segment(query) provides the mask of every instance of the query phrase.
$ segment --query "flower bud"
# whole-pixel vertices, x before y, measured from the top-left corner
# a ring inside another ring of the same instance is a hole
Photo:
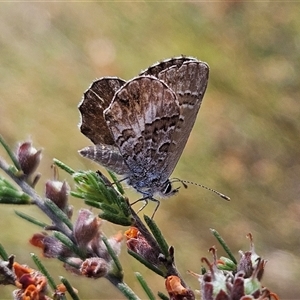
[[[46,182],[45,191],[45,196],[56,204],[60,209],[66,213],[69,218],[71,218],[73,210],[72,211],[72,206],[68,205],[68,197],[70,189],[69,185],[68,185],[65,180],[64,182],[53,180],[49,180]]]
[[[157,266],[161,264],[159,260],[158,256],[155,251],[154,252],[151,246],[141,233],[140,233],[138,229],[134,227],[132,227],[126,231],[124,235],[127,239],[127,247],[132,251],[140,255],[145,259],[151,263]]]
[[[220,257],[220,259],[218,259],[217,264],[218,269],[223,270],[232,271],[236,269],[236,265],[231,259],[224,257]]]
[[[133,227],[131,227],[127,230],[126,230],[124,234],[127,240],[131,239],[132,238],[137,238],[137,236],[139,232],[138,228],[131,226]]]
[[[31,142],[24,142],[19,145],[19,146],[17,150],[17,158],[21,168],[24,174],[28,176],[34,173],[38,166],[40,162],[41,158],[41,151],[43,150],[37,150],[33,147]]]
[[[97,237],[101,223],[101,219],[93,215],[92,212],[87,209],[80,209],[79,214],[75,224],[74,227],[73,233],[76,240],[76,241],[80,247],[86,247],[89,242],[91,242],[92,239]]]
[[[182,286],[180,278],[176,276],[172,275],[167,277],[165,282],[166,290],[168,291],[170,298],[170,300],[180,300],[187,299],[185,300],[191,299],[195,299],[193,292],[191,290],[187,289],[183,286]]]
[[[63,244],[57,239],[55,237],[46,235],[47,234],[45,234],[38,233],[33,235],[29,242],[34,246],[41,248],[43,251],[43,255],[48,258],[56,258],[60,256],[65,258],[70,256],[72,254],[70,250]]]
[[[85,260],[82,264],[80,270],[81,274],[87,277],[98,278],[103,277],[108,274],[109,269],[109,265],[104,259],[96,257],[92,257]]]
[[[256,254],[254,246],[252,234],[250,232],[247,236],[250,240],[250,251],[245,252],[241,251],[239,251],[241,258],[237,267],[237,272],[242,271],[244,272],[245,276],[245,278],[249,278],[258,265],[260,261],[260,257]],[[257,275],[260,281],[262,277],[264,270],[264,266],[265,264],[261,265],[260,264],[260,269],[258,274]]]

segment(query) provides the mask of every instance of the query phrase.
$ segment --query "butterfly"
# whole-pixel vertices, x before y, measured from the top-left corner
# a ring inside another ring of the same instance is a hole
[[[136,77],[126,82],[118,77],[104,77],[94,81],[85,93],[79,107],[81,115],[80,131],[96,145],[87,147],[79,151],[81,155],[94,161],[122,176],[128,183],[144,196],[137,201],[145,200],[145,206],[151,200],[157,203],[153,216],[160,203],[156,196],[164,197],[169,196],[177,192],[179,188],[173,188],[169,178],[175,167],[182,153],[194,124],[208,83],[209,67],[206,63],[191,57],[183,56],[166,60],[155,64],[143,71]]]

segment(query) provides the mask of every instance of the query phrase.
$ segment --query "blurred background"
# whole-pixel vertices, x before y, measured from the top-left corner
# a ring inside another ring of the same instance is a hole
[[[132,3],[0,3],[0,132],[11,146],[16,146],[18,142],[31,138],[38,149],[43,147],[43,159],[39,170],[43,175],[36,189],[43,194],[45,180],[53,178],[52,161],[54,157],[65,162],[75,169],[96,170],[100,167],[80,157],[76,151],[92,143],[78,131],[79,115],[77,107],[84,92],[95,79],[104,76],[117,76],[127,80],[157,61],[183,54],[196,57],[210,64],[210,77],[207,91],[194,128],[173,176],[209,186],[231,197],[228,203],[209,191],[191,185],[175,196],[162,202],[155,219],[170,245],[175,246],[176,265],[192,289],[199,289],[197,280],[186,273],[187,269],[200,273],[202,256],[211,257],[207,250],[217,243],[208,228],[217,229],[238,258],[238,250],[249,250],[248,231],[253,234],[257,253],[268,261],[263,281],[264,285],[284,299],[299,299],[300,195],[300,88],[300,5],[295,3],[255,2],[224,2],[215,3]],[[15,208],[43,220],[44,216],[34,207],[2,205],[0,209],[0,241],[10,253],[16,254],[18,262],[33,266],[29,253],[40,251],[28,244],[29,237],[40,229],[19,219],[14,213]],[[42,259],[55,279],[60,275],[66,276],[80,292],[81,299],[125,299],[106,279],[91,280],[66,273],[59,261]],[[135,271],[141,272],[155,292],[164,290],[164,280],[146,269],[128,255],[124,245],[121,256],[125,271],[125,282],[142,298],[146,298],[134,276]],[[107,236],[125,228],[106,223],[103,228]],[[10,299],[13,288],[1,286],[1,299]],[[74,219],[77,215],[76,210],[84,206],[79,199],[70,199],[75,208]],[[126,191],[132,202],[140,196],[129,187]],[[151,216],[154,207],[151,203],[144,212]],[[71,180],[65,173],[60,172],[60,179]],[[219,246],[218,256],[225,255]],[[8,158],[2,148],[0,155]]]

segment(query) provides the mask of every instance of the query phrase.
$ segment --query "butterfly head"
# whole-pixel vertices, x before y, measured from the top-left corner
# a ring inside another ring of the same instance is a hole
[[[177,188],[173,188],[171,181],[168,179],[162,186],[159,192],[159,195],[162,197],[168,197],[173,195],[177,193],[179,189],[179,187]]]

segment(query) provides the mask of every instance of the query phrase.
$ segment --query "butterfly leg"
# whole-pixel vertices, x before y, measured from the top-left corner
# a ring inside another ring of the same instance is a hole
[[[144,209],[148,204],[149,200],[155,202],[156,202],[156,206],[153,213],[151,217],[151,219],[153,219],[155,214],[158,209],[160,205],[160,201],[154,198],[149,198],[148,196],[137,200],[129,205],[131,205],[131,206],[139,202],[144,201],[144,203],[142,207],[140,208],[139,209],[137,212],[138,213]]]
[[[134,202],[130,204],[132,206],[137,203],[143,201],[144,201],[144,203],[142,207],[138,209],[140,210],[137,211],[137,214],[141,211],[148,205],[148,201],[149,197],[144,197],[140,199],[139,199]]]
[[[151,217],[151,219],[153,219],[155,214],[158,209],[160,205],[160,201],[156,199],[152,198],[149,200],[156,202],[156,206]]]

